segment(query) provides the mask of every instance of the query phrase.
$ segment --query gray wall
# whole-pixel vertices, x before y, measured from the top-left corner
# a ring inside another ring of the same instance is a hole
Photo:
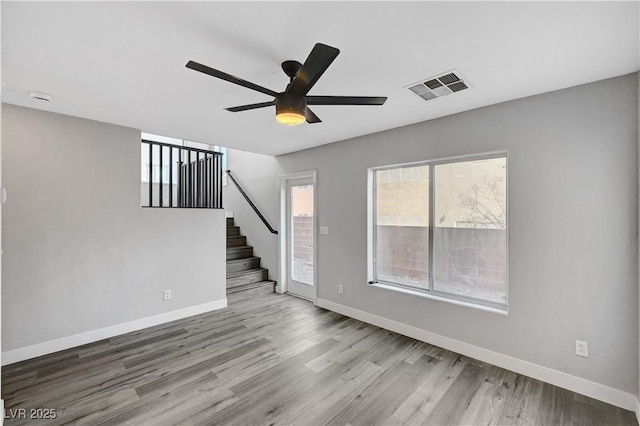
[[[0,203],[0,288],[2,281],[2,252],[3,254],[2,248],[3,244],[2,235],[2,217],[3,205],[4,204]],[[2,302],[2,293],[0,289],[0,365],[2,365],[2,331],[1,333],[2,325],[2,308],[1,310]],[[2,179],[2,137],[0,137],[0,188],[3,188]],[[0,102],[0,118],[2,113],[2,105]],[[4,409],[3,403],[2,401],[0,409]],[[1,382],[0,387],[1,389]]]
[[[273,228],[277,230],[277,209],[278,199],[276,176],[277,170],[277,163],[274,157],[265,155],[250,153],[237,150],[227,149],[227,168],[231,170],[234,176]],[[223,204],[226,211],[233,211],[236,226],[240,226],[241,233],[247,237],[247,244],[254,246],[254,255],[261,257],[261,266],[269,269],[269,279],[278,281],[277,258],[277,235],[271,234],[228,177],[227,184],[223,190]]]
[[[4,254],[2,260],[2,334],[4,351],[18,348],[205,303],[225,299],[225,237],[223,210],[140,209],[140,131],[133,129],[9,105],[2,105],[3,181],[11,197],[4,207],[2,229]],[[172,300],[162,302],[162,292],[165,288],[172,290]]]
[[[318,169],[318,225],[330,226],[330,235],[318,237],[318,297],[481,347],[635,394],[638,390],[638,255],[636,243],[638,196],[638,76],[634,74],[509,102],[275,158],[284,173]],[[488,152],[507,149],[509,169],[509,315],[506,316],[395,292],[367,285],[367,167]],[[590,358],[576,357],[574,339],[588,340]],[[338,284],[344,284],[344,295],[338,294]]]

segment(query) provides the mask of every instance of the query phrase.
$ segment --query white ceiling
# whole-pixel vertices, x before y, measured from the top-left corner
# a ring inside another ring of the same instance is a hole
[[[639,70],[639,2],[214,2],[2,2],[2,101],[131,127],[154,133],[273,155],[291,152],[505,101],[630,73]],[[280,92],[289,81],[279,66],[284,59],[304,60],[317,41],[339,48],[342,52],[309,93],[315,95],[389,96],[385,106],[316,106],[312,109],[324,123],[289,127],[276,123],[274,107],[232,114],[222,108],[271,100],[266,95],[184,68],[190,59]],[[473,88],[427,103],[404,88],[408,85],[454,68],[460,71]],[[31,89],[53,94],[54,100],[50,105],[29,99]]]

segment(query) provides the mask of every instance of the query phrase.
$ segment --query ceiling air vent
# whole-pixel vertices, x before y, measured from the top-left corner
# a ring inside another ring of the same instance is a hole
[[[464,79],[460,72],[456,70],[453,70],[439,75],[427,78],[417,83],[412,84],[407,87],[409,90],[426,101],[434,99],[467,89],[470,87],[469,82]]]
[[[48,102],[52,102],[52,96],[49,94],[42,92],[35,91],[31,91],[29,96],[33,99],[40,101]]]

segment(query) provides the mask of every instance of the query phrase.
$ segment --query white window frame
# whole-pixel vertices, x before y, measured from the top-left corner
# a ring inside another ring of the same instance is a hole
[[[403,163],[369,168],[368,173],[367,221],[368,225],[367,264],[368,284],[374,287],[395,291],[413,295],[502,314],[508,314],[509,288],[509,201],[508,152],[504,151],[486,153],[407,163]],[[506,255],[505,264],[506,272],[505,289],[506,299],[504,304],[489,301],[435,290],[434,264],[435,260],[434,240],[435,214],[435,175],[434,170],[436,165],[485,160],[503,157],[507,163],[505,178],[506,194]],[[429,268],[429,275],[428,290],[402,284],[377,279],[376,256],[377,237],[376,208],[376,172],[384,170],[414,167],[419,166],[429,166]]]

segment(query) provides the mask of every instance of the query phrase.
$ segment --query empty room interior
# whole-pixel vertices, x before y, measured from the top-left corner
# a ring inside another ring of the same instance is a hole
[[[179,425],[203,424],[396,425],[637,425],[640,414],[639,199],[640,1],[468,1],[293,1],[0,2],[1,40],[0,240],[1,244],[1,388],[4,424]]]

